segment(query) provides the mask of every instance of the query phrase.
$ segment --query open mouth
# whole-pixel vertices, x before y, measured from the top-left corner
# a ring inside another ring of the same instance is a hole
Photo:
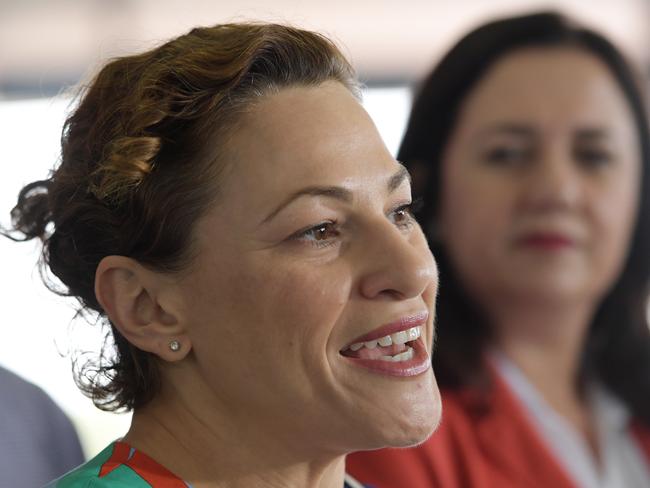
[[[351,344],[345,349],[341,351],[341,355],[352,358],[370,360],[378,360],[390,362],[404,362],[413,359],[415,343],[420,337],[422,333],[422,326],[416,326],[405,330],[386,335],[376,339],[363,342],[358,342]]]
[[[379,337],[352,343],[340,351],[341,355],[353,365],[363,368],[377,374],[398,377],[410,377],[419,375],[429,370],[431,366],[431,360],[421,336],[422,336],[424,324],[407,328]]]

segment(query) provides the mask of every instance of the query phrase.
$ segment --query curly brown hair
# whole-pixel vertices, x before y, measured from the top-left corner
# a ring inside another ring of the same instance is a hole
[[[240,113],[260,98],[288,86],[316,86],[330,79],[341,83],[357,96],[359,91],[352,67],[332,42],[319,34],[283,25],[254,23],[237,23],[198,28],[143,54],[118,58],[107,64],[81,93],[79,105],[63,125],[61,162],[49,178],[27,184],[20,192],[17,205],[11,210],[12,228],[1,232],[12,240],[42,239],[41,269],[47,286],[56,293],[77,298],[82,312],[91,312],[103,324],[109,324],[115,347],[114,355],[103,350],[96,359],[73,362],[75,380],[80,389],[102,410],[130,410],[144,405],[158,392],[160,380],[156,356],[133,347],[108,320],[94,293],[95,271],[101,259],[109,255],[126,255],[153,269],[164,272],[181,272],[192,259],[192,230],[196,221],[218,197],[219,176],[225,162],[220,149]],[[47,277],[48,268],[63,283],[63,289]]]

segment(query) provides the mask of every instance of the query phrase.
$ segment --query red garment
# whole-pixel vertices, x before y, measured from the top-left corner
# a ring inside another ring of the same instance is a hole
[[[440,426],[430,439],[418,447],[403,449],[388,449],[350,454],[347,459],[347,471],[360,481],[381,488],[576,488],[563,469],[555,460],[525,415],[523,408],[509,390],[505,383],[495,376],[490,393],[479,393],[470,389],[443,391],[443,418]],[[650,464],[650,430],[637,422],[632,429]]]

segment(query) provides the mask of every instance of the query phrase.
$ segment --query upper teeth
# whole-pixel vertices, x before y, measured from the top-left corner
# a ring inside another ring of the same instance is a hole
[[[420,325],[409,329],[390,334],[374,340],[364,342],[352,343],[349,347],[352,351],[356,351],[364,347],[371,349],[375,348],[378,345],[385,347],[395,344],[403,344],[418,339],[421,335],[422,329]]]

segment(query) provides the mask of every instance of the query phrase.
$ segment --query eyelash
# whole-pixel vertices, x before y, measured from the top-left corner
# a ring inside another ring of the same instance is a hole
[[[312,227],[298,231],[290,239],[306,242],[310,245],[320,249],[334,245],[336,242],[335,238],[341,234],[336,220],[322,222]],[[412,228],[416,221],[414,213],[418,211],[422,204],[421,198],[419,198],[412,202],[399,206],[391,211],[389,215],[395,215],[404,211],[407,218],[406,222],[393,222],[398,228],[406,230]],[[334,233],[335,235],[322,240],[316,239],[316,233],[320,231],[328,231]],[[313,236],[313,238],[308,239],[309,236]]]

